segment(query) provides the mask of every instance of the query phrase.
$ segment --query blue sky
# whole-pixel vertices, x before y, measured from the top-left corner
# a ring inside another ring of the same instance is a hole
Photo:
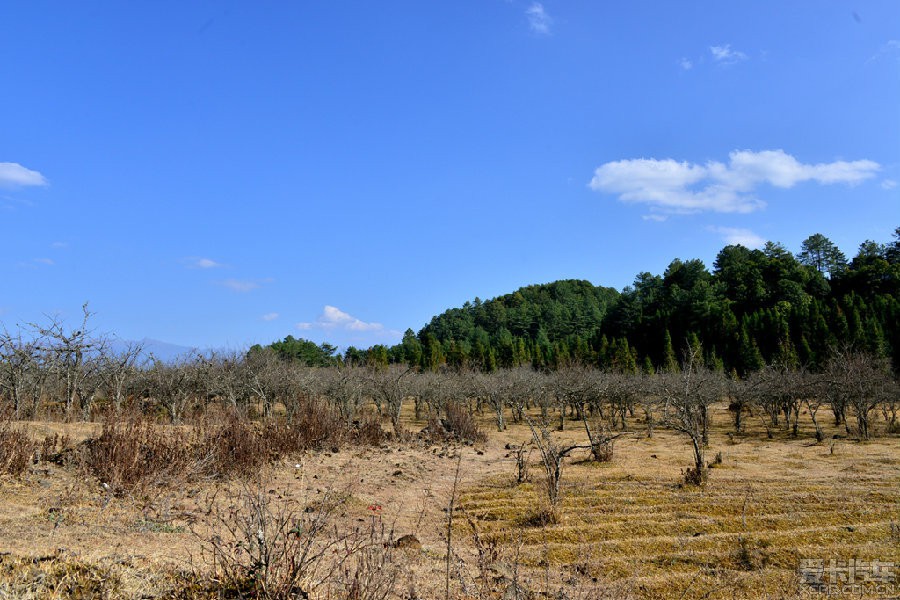
[[[642,270],[660,274],[674,257],[712,260],[725,243],[779,241],[795,252],[810,233],[823,232],[852,257],[862,240],[889,241],[900,214],[900,2],[885,1],[586,2],[497,0],[388,2],[49,2],[30,0],[0,4],[0,240],[0,319],[8,327],[54,315],[76,322],[82,303],[89,300],[96,327],[127,339],[154,338],[185,346],[237,348],[293,335],[347,346],[396,342],[407,327],[417,330],[435,314],[477,296],[487,299],[529,284],[574,277],[622,289]]]

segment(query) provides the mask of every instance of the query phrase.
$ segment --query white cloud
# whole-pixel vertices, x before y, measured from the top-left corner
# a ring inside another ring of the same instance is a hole
[[[552,20],[545,10],[542,4],[538,2],[534,2],[525,10],[531,30],[542,35],[549,35],[550,31],[550,27]]]
[[[692,213],[708,211],[723,213],[749,213],[764,207],[765,203],[754,195],[755,188],[765,184],[781,188],[790,188],[801,182],[814,181],[823,184],[843,183],[853,185],[873,177],[880,169],[880,165],[870,160],[836,161],[831,163],[803,164],[782,150],[768,150],[757,152],[746,150],[735,150],[729,154],[728,164],[710,160],[704,165],[665,159],[628,159],[606,163],[597,168],[589,185],[595,191],[617,195],[624,202],[645,204],[667,213]]]
[[[194,266],[204,269],[215,268],[223,266],[212,259],[207,258],[199,258],[194,261]]]
[[[882,189],[888,190],[893,189],[898,185],[897,181],[890,179],[884,179],[880,185]]]
[[[202,257],[187,257],[182,261],[186,266],[187,268],[194,269],[206,269],[221,268],[226,266],[210,258]]]
[[[50,258],[42,258],[34,258],[27,262],[20,262],[16,265],[20,268],[31,269],[38,269],[38,268],[54,266],[56,262]]]
[[[219,282],[225,287],[235,292],[244,293],[251,291],[260,287],[260,283],[257,281],[247,280],[227,279]]]
[[[692,61],[686,58],[682,57],[679,61],[679,66],[684,70],[691,70],[694,66]]]
[[[45,186],[49,184],[46,179],[40,172],[28,169],[17,163],[5,162],[0,162],[0,186],[10,187]]]
[[[730,245],[735,244],[739,244],[748,248],[753,249],[760,248],[765,245],[766,240],[748,229],[710,226],[707,230],[720,234],[723,240]]]
[[[279,313],[275,312],[271,312],[262,316],[261,319],[265,321],[273,321],[279,318]]]
[[[745,60],[749,57],[745,53],[732,49],[730,44],[726,44],[722,46],[710,46],[709,49],[715,61],[720,64],[729,65],[737,63]]]
[[[327,305],[323,307],[323,312],[313,323],[307,322],[296,323],[297,328],[302,330],[319,329],[331,331],[332,330],[340,330],[358,332],[382,332],[386,330],[381,323],[373,322],[365,322],[331,305]]]
[[[867,64],[880,59],[885,56],[893,56],[900,57],[900,40],[895,40],[891,39],[886,43],[874,54],[865,62]]]
[[[642,215],[642,219],[646,221],[663,222],[669,218],[665,215],[653,214]]]

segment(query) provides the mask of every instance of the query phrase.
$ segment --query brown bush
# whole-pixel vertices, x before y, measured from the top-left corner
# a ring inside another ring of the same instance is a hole
[[[371,411],[357,413],[358,419],[352,422],[350,431],[352,441],[358,445],[371,445],[375,446],[379,445],[384,441],[385,433],[381,427],[380,420],[376,414]]]
[[[24,432],[13,428],[9,420],[0,421],[0,474],[10,474],[17,477],[23,474],[31,461],[37,446]]]
[[[196,455],[196,471],[208,477],[223,478],[233,475],[248,476],[257,472],[270,458],[270,444],[266,436],[262,436],[258,427],[234,412],[229,412],[222,415],[202,421],[198,426],[194,443],[194,451]]]
[[[461,402],[448,402],[444,409],[445,418],[440,418],[439,413],[432,413],[429,417],[428,425],[423,432],[431,442],[452,440],[467,443],[483,442],[488,438],[480,429],[477,423],[466,405]]]
[[[384,440],[384,434],[377,416],[369,412],[357,413],[357,419],[349,423],[343,418],[334,403],[318,399],[307,399],[300,410],[296,411],[287,422],[272,422],[266,426],[264,435],[269,446],[270,455],[279,456],[308,451],[339,447],[349,443],[363,445],[378,445]]]
[[[114,416],[109,416],[104,423],[101,435],[97,438],[90,439],[82,444],[80,462],[86,472],[98,478],[112,494],[121,496],[145,486],[170,484],[191,475],[196,467],[195,459],[187,436],[178,431],[163,432],[151,423],[141,419],[121,420]]]
[[[351,598],[355,600],[383,600],[394,594],[399,569],[392,559],[394,542],[389,530],[373,525],[368,528],[357,527],[355,523],[339,523],[337,518],[348,496],[329,492],[317,502],[302,509],[296,502],[280,498],[267,492],[268,486],[259,481],[256,485],[245,484],[236,495],[219,502],[211,499],[209,508],[210,528],[195,530],[205,556],[215,567],[207,589],[218,597],[253,598],[272,600],[307,598],[311,592],[323,598]]]

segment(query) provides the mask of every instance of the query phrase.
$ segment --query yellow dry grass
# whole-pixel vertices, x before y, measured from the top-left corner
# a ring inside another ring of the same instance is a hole
[[[446,562],[446,509],[459,468],[459,496],[452,535],[451,588],[454,597],[499,597],[517,580],[524,589],[566,593],[568,598],[792,598],[807,593],[796,572],[800,559],[876,560],[900,566],[900,450],[896,436],[863,443],[841,439],[815,444],[807,421],[797,439],[779,432],[769,440],[761,423],[752,422],[744,434],[733,437],[726,406],[715,406],[707,460],[722,452],[722,463],[711,470],[709,482],[701,488],[680,486],[681,470],[691,464],[691,450],[684,437],[659,429],[649,439],[640,423],[617,441],[611,463],[592,463],[577,455],[564,463],[560,517],[556,524],[535,524],[546,507],[537,452],[531,454],[531,483],[514,485],[515,461],[506,444],[519,445],[532,435],[521,423],[499,433],[483,422],[490,439],[480,447],[386,444],[379,448],[352,449],[295,457],[268,468],[263,483],[274,496],[306,507],[330,490],[338,490],[347,497],[338,518],[364,527],[376,519],[395,531],[395,537],[414,533],[423,546],[396,554],[404,563],[400,595],[442,599]],[[39,464],[21,479],[0,479],[0,597],[67,597],[48,588],[30,593],[35,581],[69,581],[80,576],[108,581],[111,597],[161,597],[173,589],[178,572],[202,570],[198,538],[189,530],[202,520],[213,494],[222,497],[242,484],[193,483],[178,489],[162,489],[138,498],[110,498],[100,483],[66,467]],[[36,437],[63,432],[78,440],[94,434],[95,425],[28,424]],[[572,420],[554,439],[585,440],[579,424]],[[890,597],[863,588],[857,597]],[[422,427],[406,415],[410,429]]]

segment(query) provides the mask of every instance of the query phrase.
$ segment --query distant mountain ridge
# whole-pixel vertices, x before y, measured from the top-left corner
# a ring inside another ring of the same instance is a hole
[[[149,360],[153,357],[164,362],[172,362],[180,358],[187,357],[198,354],[204,354],[209,351],[206,349],[201,349],[178,345],[150,338],[144,338],[141,340],[125,340],[114,338],[109,342],[109,349],[114,353],[120,353],[137,344],[142,347],[141,358],[140,362]]]

